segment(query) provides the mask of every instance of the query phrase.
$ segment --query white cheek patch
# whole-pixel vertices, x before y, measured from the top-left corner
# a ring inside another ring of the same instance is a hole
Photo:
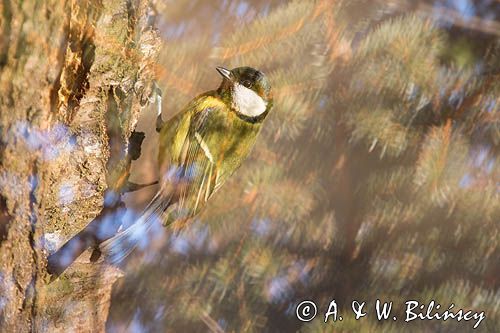
[[[235,106],[238,111],[245,116],[254,117],[261,115],[266,110],[267,104],[259,95],[252,90],[247,88],[240,84],[236,83],[234,87],[233,100]]]

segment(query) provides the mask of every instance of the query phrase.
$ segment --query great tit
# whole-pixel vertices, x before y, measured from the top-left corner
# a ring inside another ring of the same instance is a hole
[[[113,263],[119,261],[129,254],[147,234],[153,224],[160,221],[165,227],[175,222],[176,227],[183,224],[198,213],[213,195],[240,166],[252,150],[264,120],[272,108],[273,101],[270,83],[267,78],[261,71],[248,67],[239,67],[231,70],[221,67],[216,67],[223,79],[217,90],[209,91],[196,97],[180,112],[161,126],[159,138],[159,169],[160,173],[159,190],[135,223],[127,229],[101,244],[100,249]]]

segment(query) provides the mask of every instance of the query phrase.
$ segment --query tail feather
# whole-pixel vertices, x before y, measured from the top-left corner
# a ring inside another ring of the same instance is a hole
[[[138,220],[128,228],[111,238],[100,244],[100,250],[104,255],[106,259],[112,263],[118,263],[125,259],[135,249],[143,242],[148,242],[151,228],[157,223],[161,223],[162,220],[166,218],[171,201],[169,197],[165,198],[166,197],[159,191],[144,210]]]

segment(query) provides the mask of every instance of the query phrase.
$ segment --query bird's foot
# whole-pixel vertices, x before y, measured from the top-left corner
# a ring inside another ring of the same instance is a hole
[[[133,192],[141,189],[146,187],[158,184],[158,180],[152,182],[144,184],[138,184],[133,182],[127,181],[122,190],[122,194],[123,193]]]
[[[154,82],[154,93],[156,101],[157,112],[156,127],[156,131],[159,133],[164,124],[164,122],[162,119],[162,91],[156,82]]]

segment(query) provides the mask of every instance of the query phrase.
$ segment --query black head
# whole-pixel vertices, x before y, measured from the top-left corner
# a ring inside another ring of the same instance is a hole
[[[222,67],[217,67],[217,71],[224,77],[220,89],[233,91],[234,85],[240,85],[255,92],[259,96],[267,103],[271,103],[272,99],[271,86],[265,74],[260,71],[250,67],[239,67],[229,70]]]
[[[230,105],[231,109],[235,111],[241,119],[251,122],[260,122],[265,118],[271,109],[273,103],[271,89],[268,79],[262,72],[250,67],[240,67],[229,70],[221,67],[217,67],[218,72],[223,76],[223,80],[218,90],[219,94],[223,100]]]

